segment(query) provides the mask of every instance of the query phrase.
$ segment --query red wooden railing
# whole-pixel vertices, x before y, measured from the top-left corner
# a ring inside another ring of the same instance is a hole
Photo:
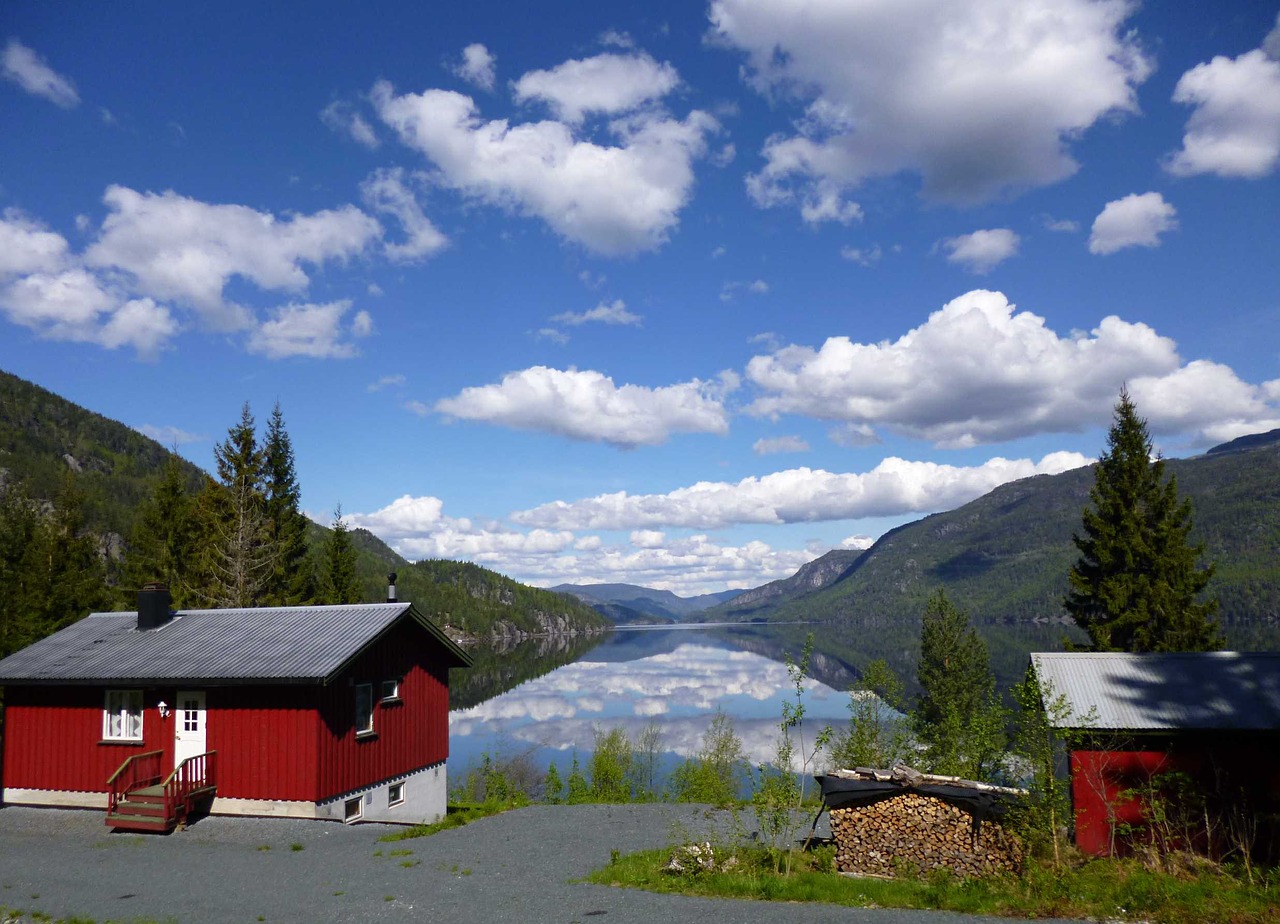
[[[216,788],[217,751],[210,751],[185,759],[164,781],[164,794],[165,816],[168,824],[174,824],[185,819],[194,806],[194,794]]]
[[[108,780],[109,794],[108,814],[115,813],[118,803],[134,790],[157,784],[162,776],[161,769],[162,751],[157,750],[134,755],[128,758]]]

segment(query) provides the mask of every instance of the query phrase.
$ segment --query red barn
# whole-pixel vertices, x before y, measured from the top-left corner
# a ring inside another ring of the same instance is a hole
[[[1056,713],[1049,701],[1056,698],[1067,711],[1057,710],[1056,724],[1067,734],[1077,847],[1092,855],[1124,854],[1140,843],[1219,854],[1241,849],[1242,837],[1252,841],[1257,858],[1270,860],[1278,845],[1280,813],[1280,653],[1211,652],[1207,653],[1037,653],[1030,655],[1051,717]]]
[[[0,684],[6,689],[1,798],[5,803],[105,808],[114,827],[167,830],[200,800],[216,813],[416,823],[438,819],[445,812],[450,667],[469,666],[470,657],[409,603],[170,611],[168,590],[152,587],[139,594],[139,612],[96,613],[0,661]]]

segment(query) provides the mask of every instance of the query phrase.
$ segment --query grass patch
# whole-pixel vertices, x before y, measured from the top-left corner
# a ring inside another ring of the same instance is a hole
[[[429,836],[450,829],[460,827],[477,820],[506,811],[512,805],[489,803],[460,803],[447,806],[446,815],[439,821],[431,824],[411,826],[400,831],[382,836],[379,840],[385,842],[393,842]]]
[[[96,919],[83,917],[74,915],[66,918],[56,918],[46,913],[39,911],[26,911],[10,908],[0,905],[0,921],[39,924],[97,924]],[[169,918],[162,922],[151,918],[139,918],[119,919],[113,918],[107,920],[105,924],[175,924],[175,919]]]
[[[933,909],[963,913],[1031,918],[1045,917],[1138,920],[1172,924],[1193,921],[1209,924],[1273,924],[1280,908],[1280,870],[1250,885],[1221,866],[1171,874],[1149,870],[1136,860],[1090,860],[1059,870],[1036,866],[1021,875],[966,880],[947,875],[934,875],[923,880],[852,878],[813,869],[824,860],[808,855],[799,859],[791,876],[775,874],[772,856],[764,848],[744,848],[733,852],[737,866],[727,871],[674,874],[662,870],[672,855],[670,848],[628,855],[589,875],[585,881],[661,892],[791,902],[818,902],[855,907]]]
[[[290,845],[290,850],[294,852],[299,852],[305,850],[305,845],[299,842],[295,842]]]

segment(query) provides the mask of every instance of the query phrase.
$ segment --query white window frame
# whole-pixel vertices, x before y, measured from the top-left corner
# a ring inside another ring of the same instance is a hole
[[[358,796],[344,801],[344,823],[350,823],[361,820],[363,816],[363,798]]]
[[[400,679],[391,679],[389,680],[383,680],[380,685],[380,700],[383,702],[396,702],[400,700]]]
[[[355,684],[355,723],[357,737],[375,734],[374,717],[374,706],[373,687],[372,683]],[[367,715],[362,709],[363,704],[367,704]]]
[[[106,689],[104,696],[104,705],[102,731],[102,740],[134,743],[144,741],[144,718],[143,691],[139,689]]]
[[[404,781],[388,785],[388,806],[393,807],[405,803],[405,788],[406,784]]]

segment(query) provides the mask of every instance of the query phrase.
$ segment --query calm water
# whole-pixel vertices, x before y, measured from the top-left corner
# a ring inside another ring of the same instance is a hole
[[[703,737],[718,709],[730,717],[753,766],[773,757],[784,698],[795,696],[785,665],[786,653],[797,659],[810,632],[816,641],[805,696],[807,740],[824,724],[842,727],[848,720],[848,690],[870,658],[884,657],[912,689],[917,651],[908,641],[866,628],[817,625],[733,626],[621,629],[594,638],[536,639],[500,650],[474,650],[475,667],[453,673],[449,774],[457,783],[488,754],[501,761],[523,756],[539,775],[553,761],[564,778],[575,756],[585,768],[593,749],[595,729],[622,728],[634,742],[651,723],[660,729],[659,775],[700,750]],[[1062,634],[1061,627],[1034,628],[987,637],[998,682],[1006,686],[1020,678],[1030,650],[1058,650]]]
[[[684,627],[675,629],[622,629],[593,640],[536,640],[500,653],[477,653],[477,675],[455,674],[455,707],[450,716],[450,777],[457,782],[487,754],[504,761],[523,754],[539,772],[554,761],[564,777],[575,757],[585,766],[593,750],[595,729],[622,728],[634,742],[650,724],[660,729],[659,775],[701,748],[702,739],[718,709],[731,717],[751,764],[772,758],[784,698],[795,697],[782,652],[798,657],[805,638],[793,626],[781,629]],[[848,687],[856,675],[840,657],[817,653],[805,695],[807,737],[821,725],[848,722]]]

